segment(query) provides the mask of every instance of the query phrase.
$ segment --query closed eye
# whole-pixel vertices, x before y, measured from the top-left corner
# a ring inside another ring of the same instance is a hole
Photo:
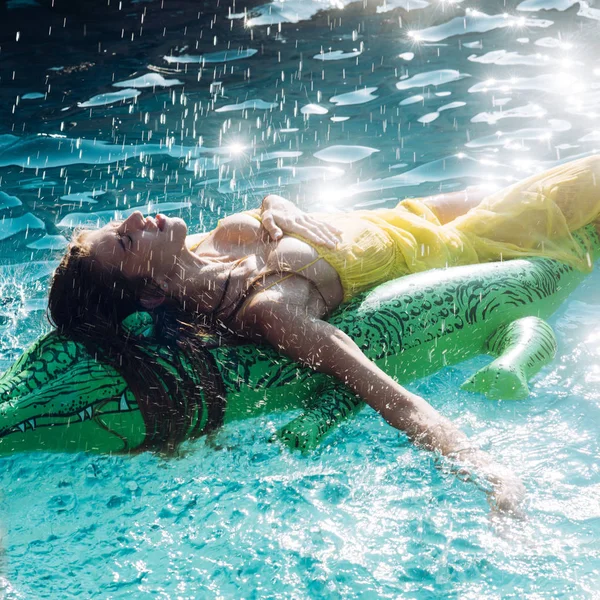
[[[133,241],[130,235],[128,234],[122,234],[118,232],[117,233],[117,238],[120,244],[124,251],[130,250],[131,249],[133,245]],[[128,248],[127,247],[125,241],[124,243],[124,239],[128,239]]]

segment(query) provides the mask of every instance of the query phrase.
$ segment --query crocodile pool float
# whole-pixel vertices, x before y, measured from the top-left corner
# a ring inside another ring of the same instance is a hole
[[[548,259],[537,258],[452,268],[411,275],[383,285],[350,301],[335,313],[329,321],[350,335],[369,358],[403,384],[479,354],[489,354],[495,359],[465,382],[464,388],[497,399],[520,399],[528,396],[528,380],[555,356],[556,342],[550,326],[543,320],[552,314],[587,275],[564,264]],[[61,451],[126,452],[143,446],[148,433],[141,413],[123,378],[112,367],[95,360],[82,346],[53,331],[37,340],[0,379],[0,454],[30,450]],[[210,351],[223,383],[226,401],[222,424],[274,411],[302,410],[301,414],[278,432],[278,437],[290,446],[310,450],[337,424],[365,406],[340,383],[292,362],[269,347],[253,345],[221,346]],[[166,348],[153,344],[150,317],[142,312],[128,318],[132,335],[145,335],[149,355],[168,366],[176,359]],[[594,228],[589,226],[576,233],[576,239],[591,250],[590,262],[600,255],[600,242]],[[211,408],[201,401],[195,412],[195,422],[189,434],[203,434]]]

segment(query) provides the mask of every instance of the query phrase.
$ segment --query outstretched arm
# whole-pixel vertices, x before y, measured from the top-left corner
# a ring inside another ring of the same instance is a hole
[[[490,456],[472,445],[465,434],[423,399],[402,387],[366,357],[350,337],[332,325],[309,315],[282,290],[273,288],[254,297],[244,310],[244,320],[260,338],[269,342],[283,353],[321,372],[334,376],[348,386],[386,419],[393,426],[406,433],[412,442],[426,449],[439,452],[457,462],[459,475],[469,478],[483,477],[491,489],[489,495],[492,507],[500,511],[517,512],[525,491],[519,479],[509,470],[494,462]]]

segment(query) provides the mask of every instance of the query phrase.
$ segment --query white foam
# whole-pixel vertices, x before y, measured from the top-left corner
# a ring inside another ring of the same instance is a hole
[[[441,112],[447,110],[456,109],[454,108],[459,108],[466,105],[466,102],[460,101],[456,101],[444,105],[438,108],[436,112]]]
[[[21,138],[10,135],[0,135],[0,167],[9,166],[19,166],[23,168],[47,168],[67,166],[75,164],[107,164],[150,155],[166,155],[174,158],[190,160],[199,156],[218,154],[230,155],[230,150],[226,148],[214,148],[195,146],[181,146],[161,144],[141,144],[137,145],[113,144],[102,141],[69,138],[65,136],[40,134]]]
[[[600,9],[590,7],[589,3],[585,1],[581,0],[579,2],[580,7],[577,15],[588,19],[600,21]]]
[[[578,139],[579,142],[599,142],[600,140],[600,131],[597,130],[593,130],[593,131]]]
[[[564,42],[563,40],[556,38],[548,37],[544,37],[535,41],[535,45],[537,46],[549,48],[555,48],[570,49],[572,48],[572,44],[568,42]]]
[[[93,199],[97,196],[102,195],[106,192],[99,190],[94,190],[92,191],[88,191],[75,193],[71,193],[63,196],[62,195],[60,199],[64,201],[81,203],[96,204],[97,200]]]
[[[400,8],[404,9],[408,12],[412,10],[417,10],[422,9],[429,6],[430,2],[426,0],[384,0],[383,5],[377,6],[376,13],[383,13],[391,11]]]
[[[78,106],[83,108],[92,107],[104,106],[137,98],[141,93],[140,91],[133,89],[124,89],[123,91],[107,93],[97,95],[84,102],[78,102]]]
[[[34,100],[43,99],[45,98],[45,94],[36,92],[31,92],[33,93],[27,93],[22,96],[21,97],[22,100]]]
[[[474,123],[483,122],[490,124],[494,124],[503,119],[510,118],[540,118],[546,115],[548,112],[539,105],[532,103],[528,103],[528,104],[503,111],[495,111],[490,113],[486,112],[479,113],[470,119]]]
[[[449,96],[453,93],[450,91],[438,91],[434,93],[436,97],[444,97]]]
[[[517,6],[517,10],[533,12],[543,10],[552,10],[565,11],[575,4],[579,2],[579,0],[525,0]]]
[[[72,228],[80,226],[94,227],[98,227],[116,219],[125,219],[134,212],[139,210],[145,214],[159,212],[164,213],[191,207],[191,202],[160,202],[158,203],[149,203],[145,205],[123,209],[117,209],[86,213],[71,213],[62,218],[57,224],[58,227]]]
[[[472,55],[468,57],[468,61],[485,64],[508,65],[522,65],[539,66],[548,65],[550,61],[550,56],[538,53],[534,54],[524,55],[517,52],[509,52],[505,50],[498,50],[489,52],[480,56]]]
[[[241,103],[232,104],[223,106],[215,110],[215,112],[230,112],[246,110],[266,110],[276,108],[278,105],[278,103],[272,102],[267,102],[260,99],[251,99],[253,100],[248,100]]]
[[[400,58],[406,61],[410,61],[414,59],[414,53],[412,52],[405,52],[398,55],[398,58]]]
[[[497,146],[517,149],[523,146],[522,142],[527,140],[541,142],[547,144],[555,132],[562,132],[571,129],[571,125],[568,121],[551,119],[548,122],[548,127],[526,128],[510,132],[497,131],[494,134],[474,139],[466,143],[465,146],[471,148],[492,147]]]
[[[506,14],[490,15],[471,9],[466,9],[465,15],[456,17],[445,23],[420,30],[413,30],[408,35],[416,41],[429,42],[438,42],[457,35],[464,35],[470,33],[484,33],[496,29],[508,27],[535,27],[546,28],[552,25],[553,21],[538,19],[527,19],[523,17],[516,17]]]
[[[23,205],[19,198],[9,195],[4,192],[0,191],[0,210],[4,210],[10,208],[12,208]],[[1,220],[0,223],[1,225]]]
[[[346,106],[366,103],[379,97],[373,93],[379,88],[375,87],[370,87],[363,89],[334,96],[330,98],[330,101],[338,106]]]
[[[437,86],[462,79],[466,77],[470,77],[471,76],[453,69],[440,69],[442,70],[437,70],[420,73],[396,83],[396,88],[400,90],[404,90],[416,87],[425,87],[429,85]]]
[[[45,224],[31,213],[27,213],[19,217],[11,218],[6,218],[2,220],[2,226],[0,229],[0,241],[11,237],[19,233],[28,231],[29,230],[45,230]]]
[[[517,42],[523,44],[528,44],[530,41],[530,39],[526,37],[522,37],[516,39]]]
[[[424,100],[424,96],[419,94],[408,97],[400,102],[399,103],[400,107],[401,106],[409,105],[425,101]]]
[[[439,112],[432,112],[424,115],[417,119],[417,121],[421,123],[426,124],[430,123],[436,120],[439,116]]]
[[[49,276],[55,269],[59,261],[29,261],[25,263],[18,263],[0,266],[0,280],[3,282],[12,280],[25,284],[29,284]]]
[[[590,118],[597,119],[598,109],[600,105],[600,90],[594,90],[583,94],[576,92],[566,96],[564,106],[566,112]]]
[[[398,175],[385,178],[365,181],[351,186],[347,192],[349,195],[417,185],[424,183],[438,182],[466,178],[487,181],[505,177],[506,168],[502,165],[483,160],[477,160],[462,153],[430,162]]]
[[[234,190],[238,192],[253,191],[260,189],[271,189],[276,190],[281,188],[282,186],[318,180],[323,181],[327,181],[339,178],[344,174],[344,171],[336,167],[314,166],[285,166],[277,168],[261,170],[260,177],[254,177],[240,181],[230,180],[223,183],[217,190],[222,193],[230,193]]]
[[[166,79],[161,75],[157,73],[149,73],[130,80],[120,81],[113,84],[113,87],[124,88],[133,88],[138,89],[160,87],[171,87],[177,85],[183,85],[183,82],[177,79]]]
[[[522,78],[514,77],[510,79],[500,80],[491,79],[476,84],[467,90],[471,93],[498,91],[502,91],[508,93],[515,90],[536,90],[548,93],[559,94],[564,94],[565,90],[577,91],[582,90],[583,86],[574,76],[567,73],[554,73]]]
[[[341,122],[349,120],[350,117],[346,116],[333,116],[329,119],[333,122]]]
[[[324,52],[313,56],[314,59],[322,61],[334,61],[341,60],[358,56],[362,54],[363,50],[352,49],[354,50],[350,52],[344,52],[340,50]]]
[[[276,1],[255,8],[249,9],[247,15],[246,12],[230,14],[227,18],[234,19],[245,19],[245,25],[249,27],[262,26],[283,23],[297,23],[303,20],[310,20],[315,14],[321,10],[336,9],[341,9],[355,0],[312,0],[310,3],[305,0],[288,0],[284,2]]]
[[[166,55],[162,58],[169,64],[177,63],[182,64],[208,64],[226,62],[248,58],[253,56],[259,51],[255,49],[250,48],[248,49],[229,50],[199,55],[192,55],[186,54],[178,56],[172,56]]]
[[[309,104],[304,106],[300,108],[301,113],[307,115],[323,115],[328,113],[328,109],[325,108],[317,104]]]
[[[34,241],[27,245],[27,248],[37,250],[61,250],[68,246],[69,242],[64,236],[60,235],[47,235]]]
[[[314,153],[315,157],[326,162],[341,163],[347,164],[356,162],[364,159],[379,151],[378,149],[363,146],[345,145],[334,145]]]
[[[561,150],[571,149],[580,147],[579,145],[564,143],[565,144],[560,144],[555,146],[556,149]]]
[[[479,41],[471,42],[464,42],[462,45],[467,48],[474,49],[480,49],[484,46],[481,40],[477,40]]]
[[[293,133],[299,131],[299,128],[295,128],[291,127],[289,128],[285,128],[279,129],[279,132],[282,133]]]
[[[260,162],[265,162],[273,160],[283,159],[288,158],[297,158],[304,154],[300,151],[273,151],[271,152],[265,152],[253,157],[253,160],[256,160]]]

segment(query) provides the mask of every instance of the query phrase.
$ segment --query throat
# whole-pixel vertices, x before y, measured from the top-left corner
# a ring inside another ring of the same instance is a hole
[[[207,260],[205,264],[199,271],[196,279],[186,295],[190,299],[192,299],[197,307],[198,312],[216,316],[234,299],[239,292],[238,287],[253,271],[252,266],[248,262],[249,256],[227,262]]]

